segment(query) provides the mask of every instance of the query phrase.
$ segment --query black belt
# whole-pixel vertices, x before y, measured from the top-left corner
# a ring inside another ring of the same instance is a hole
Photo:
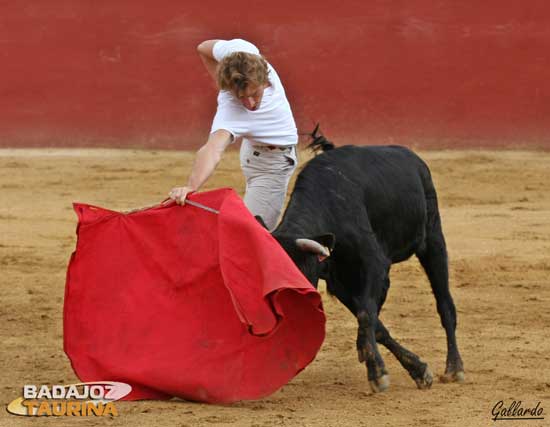
[[[254,145],[253,148],[265,149],[274,150],[278,149],[282,151],[284,151],[288,149],[294,147],[292,146],[282,146],[264,145]]]

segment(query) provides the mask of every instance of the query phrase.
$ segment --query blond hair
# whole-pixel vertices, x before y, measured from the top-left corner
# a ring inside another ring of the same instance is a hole
[[[250,84],[260,86],[268,83],[268,68],[266,60],[262,56],[243,52],[235,52],[222,59],[219,63],[217,71],[217,79],[218,85],[221,90],[227,90],[232,92],[237,95],[248,87]]]

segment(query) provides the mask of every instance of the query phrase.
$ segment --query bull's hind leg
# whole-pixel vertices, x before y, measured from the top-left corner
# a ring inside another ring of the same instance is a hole
[[[433,381],[433,377],[428,365],[421,360],[418,356],[405,348],[392,338],[389,332],[380,320],[379,320],[376,332],[376,338],[377,342],[385,346],[399,361],[416,383],[418,388],[422,389],[426,389],[431,387]]]
[[[449,289],[448,276],[448,262],[445,241],[441,228],[439,216],[436,212],[432,224],[427,227],[426,240],[426,245],[421,252],[416,254],[428,277],[436,300],[437,308],[441,321],[442,325],[446,332],[447,340],[447,357],[445,374],[441,378],[442,382],[464,381],[464,374],[463,363],[458,350],[455,333],[456,327],[456,309]]]

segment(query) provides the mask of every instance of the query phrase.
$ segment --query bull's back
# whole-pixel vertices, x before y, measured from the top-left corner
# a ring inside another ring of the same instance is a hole
[[[348,221],[357,222],[358,209],[362,206],[366,211],[370,225],[377,236],[379,242],[395,263],[408,258],[423,241],[426,217],[426,193],[434,192],[428,168],[420,158],[407,148],[398,146],[344,146],[323,153],[310,161],[299,176],[311,184],[317,179],[318,193],[322,193],[324,189],[330,188],[336,194],[328,195],[327,200],[341,204],[345,208],[340,210],[339,219],[348,216]]]

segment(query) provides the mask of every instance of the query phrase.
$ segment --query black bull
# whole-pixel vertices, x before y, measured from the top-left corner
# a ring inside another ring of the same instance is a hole
[[[328,292],[336,296],[356,317],[358,322],[357,349],[360,362],[366,362],[369,382],[373,391],[383,391],[389,386],[389,379],[383,360],[377,348],[377,343],[384,345],[392,352],[420,388],[429,388],[432,383],[432,375],[426,363],[393,339],[379,318],[379,313],[384,302],[390,285],[389,273],[391,265],[405,260],[416,254],[429,279],[442,325],[446,332],[448,349],[445,374],[440,378],[445,382],[464,380],[463,364],[456,343],[456,310],[449,290],[447,251],[438,208],[436,192],[427,165],[416,155],[406,148],[397,146],[344,146],[336,149],[329,141],[313,132],[313,147],[325,151],[311,160],[299,174],[288,206],[281,222],[273,234],[311,283],[316,287],[319,278],[326,280]]]

